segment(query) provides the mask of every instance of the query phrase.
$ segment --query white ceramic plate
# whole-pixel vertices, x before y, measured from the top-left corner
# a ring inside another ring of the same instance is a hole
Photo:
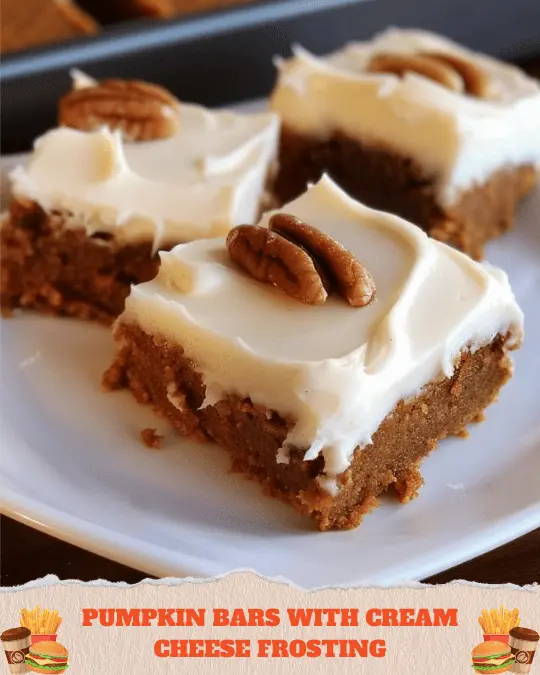
[[[108,329],[75,321],[26,316],[2,323],[0,509],[6,514],[70,542],[158,576],[175,575],[209,576],[247,567],[272,577],[285,577],[302,586],[372,583],[388,584],[419,579],[463,561],[540,526],[540,190],[523,205],[516,231],[488,247],[489,261],[506,268],[526,316],[526,341],[515,357],[516,375],[502,393],[499,404],[489,409],[486,423],[473,427],[469,440],[449,439],[422,465],[426,483],[417,500],[404,507],[388,500],[355,531],[318,533],[289,507],[263,496],[258,486],[228,472],[228,455],[217,447],[194,445],[169,434],[161,452],[147,450],[139,440],[139,429],[149,426],[167,430],[150,411],[135,403],[127,392],[108,394],[100,392],[100,376],[114,355]]]

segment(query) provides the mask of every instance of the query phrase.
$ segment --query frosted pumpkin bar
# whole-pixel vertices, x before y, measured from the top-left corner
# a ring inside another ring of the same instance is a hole
[[[429,234],[481,259],[485,243],[507,231],[513,224],[516,204],[535,185],[540,165],[540,84],[517,68],[465,48],[442,37],[422,31],[390,29],[367,42],[353,43],[327,57],[317,57],[298,47],[291,59],[278,61],[278,80],[272,96],[272,109],[280,115],[283,123],[280,156],[280,171],[275,191],[283,203],[302,193],[307,183],[317,180],[325,172],[330,174],[349,194],[371,206],[398,214],[425,229]]]
[[[226,111],[214,111],[179,101],[166,89],[144,82],[113,80],[98,83],[79,73],[75,75],[75,89],[60,101],[59,126],[38,139],[27,165],[17,167],[10,176],[14,197],[9,216],[1,231],[3,255],[2,284],[2,306],[5,313],[17,308],[39,309],[60,314],[111,321],[121,312],[131,284],[151,279],[157,273],[158,251],[195,239],[223,235],[239,223],[257,221],[267,201],[266,187],[276,158],[279,129],[278,117],[270,113],[249,115]]]
[[[236,468],[259,479],[272,493],[314,519],[321,530],[356,527],[384,491],[393,488],[404,503],[414,496],[421,483],[418,464],[447,435],[461,433],[495,398],[513,370],[508,351],[520,346],[523,318],[504,273],[427,236],[421,229],[394,215],[372,210],[350,198],[326,176],[281,211],[265,214],[259,226],[235,227],[227,237],[189,243],[161,254],[161,269],[154,280],[134,287],[114,328],[118,352],[104,380],[108,388],[129,387],[138,401],[150,404],[183,435],[210,438],[230,452]]]
[[[3,54],[54,43],[84,36],[92,35],[98,32],[99,27],[95,20],[75,3],[70,0],[2,0],[0,7],[0,50]]]
[[[218,10],[252,2],[254,0],[86,0],[87,5],[91,7],[97,16],[115,20],[144,17],[161,18],[169,18],[175,16],[194,14]]]

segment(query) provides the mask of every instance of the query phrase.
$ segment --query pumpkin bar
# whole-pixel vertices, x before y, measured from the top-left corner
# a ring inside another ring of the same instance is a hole
[[[243,115],[228,111],[211,111],[196,105],[181,103],[165,89],[143,82],[111,80],[97,83],[78,73],[75,89],[60,102],[60,125],[37,140],[27,166],[19,166],[10,174],[14,199],[0,233],[3,252],[1,289],[4,314],[19,308],[41,309],[48,312],[110,322],[121,312],[131,284],[154,278],[159,262],[157,252],[185,241],[226,234],[233,225],[257,220],[267,199],[266,186],[277,152],[279,122],[274,114]]]
[[[427,236],[421,229],[394,215],[371,209],[353,200],[326,176],[282,210],[267,213],[259,224],[234,227],[227,237],[187,243],[161,254],[162,262],[156,279],[134,286],[114,329],[118,354],[103,379],[109,389],[128,387],[138,402],[149,404],[185,437],[213,440],[231,453],[234,468],[260,481],[271,495],[285,499],[324,530],[356,527],[385,491],[392,489],[403,503],[414,497],[422,482],[418,466],[444,436],[463,433],[466,424],[478,420],[512,373],[509,351],[519,346],[522,334],[522,315],[504,273]]]
[[[70,0],[2,0],[0,12],[1,20],[0,25],[0,49],[2,53],[13,52],[37,46],[44,45],[82,36],[94,34],[98,32],[99,27],[95,20]]]
[[[170,18],[176,16],[216,10],[253,2],[253,0],[84,0],[86,6],[92,9],[93,13],[104,21],[115,21],[134,18]]]
[[[308,183],[316,180],[326,171],[352,196],[372,206],[401,215],[426,230],[430,235],[456,247],[477,258],[482,258],[485,243],[512,227],[516,204],[534,186],[540,165],[540,84],[516,68],[469,50],[439,36],[416,30],[390,29],[368,42],[350,44],[336,53],[319,58],[298,47],[291,59],[278,61],[279,77],[272,96],[272,108],[283,118],[279,172],[275,193],[283,203],[300,194]]]

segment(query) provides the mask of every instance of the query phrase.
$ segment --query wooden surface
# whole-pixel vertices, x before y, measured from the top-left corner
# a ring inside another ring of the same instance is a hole
[[[15,586],[48,574],[55,574],[63,579],[91,580],[98,578],[135,583],[148,576],[138,571],[125,567],[45,535],[5,517],[0,517],[0,586]],[[540,528],[526,536],[480,557],[426,580],[430,583],[443,583],[458,579],[494,584],[505,583],[523,584],[540,583]],[[532,75],[540,77],[540,57],[519,64]]]
[[[1,523],[0,553],[1,567],[1,585],[14,586],[48,574],[55,574],[63,579],[91,580],[98,578],[135,583],[148,576],[140,572],[99,557],[38,532],[3,516]],[[500,583],[529,584],[540,581],[540,529],[481,557],[426,580],[430,583],[442,583],[457,579],[494,584]]]

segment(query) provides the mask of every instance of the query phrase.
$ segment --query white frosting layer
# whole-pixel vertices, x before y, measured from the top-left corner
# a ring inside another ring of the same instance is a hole
[[[447,206],[453,203],[462,190],[484,181],[495,171],[503,167],[531,163],[540,167],[540,84],[516,68],[464,48],[444,38],[423,31],[390,29],[366,43],[354,43],[327,57],[318,58],[297,47],[292,60],[278,61],[279,77],[272,98],[272,109],[281,115],[284,125],[306,135],[324,138],[338,130],[357,140],[380,145],[411,157],[440,180],[440,201]],[[475,63],[488,75],[491,93],[487,99],[480,99],[454,92],[418,74],[408,73],[402,78],[394,75],[366,73],[367,64],[374,55],[381,53],[414,53],[430,51],[459,55]]]
[[[232,392],[274,410],[295,422],[278,459],[287,460],[287,445],[305,449],[307,461],[323,452],[327,478],[331,481],[349,465],[355,448],[370,443],[371,436],[400,400],[418,394],[421,388],[441,373],[451,376],[457,355],[464,349],[474,350],[492,341],[496,335],[510,333],[509,346],[521,340],[523,318],[503,271],[475,262],[465,255],[426,236],[420,229],[393,215],[375,211],[352,200],[327,177],[283,209],[326,232],[354,252],[374,276],[378,299],[366,308],[356,309],[332,295],[323,306],[304,306],[274,288],[251,279],[230,262],[222,237],[181,245],[162,255],[161,269],[155,280],[134,287],[119,322],[137,322],[144,330],[179,343],[202,374],[207,389],[206,406]],[[268,213],[261,224],[268,224]]]
[[[172,138],[148,142],[124,143],[119,133],[112,133],[105,128],[91,133],[65,128],[54,129],[36,141],[28,166],[16,168],[11,175],[14,195],[35,200],[46,210],[67,210],[74,214],[73,222],[78,225],[84,224],[89,234],[98,231],[112,232],[119,239],[129,241],[154,239],[154,249],[167,242],[177,243],[225,234],[233,225],[253,222],[258,218],[267,177],[276,156],[279,127],[278,118],[272,114],[243,115],[228,111],[211,111],[199,106],[182,103],[180,107],[180,128]]]

